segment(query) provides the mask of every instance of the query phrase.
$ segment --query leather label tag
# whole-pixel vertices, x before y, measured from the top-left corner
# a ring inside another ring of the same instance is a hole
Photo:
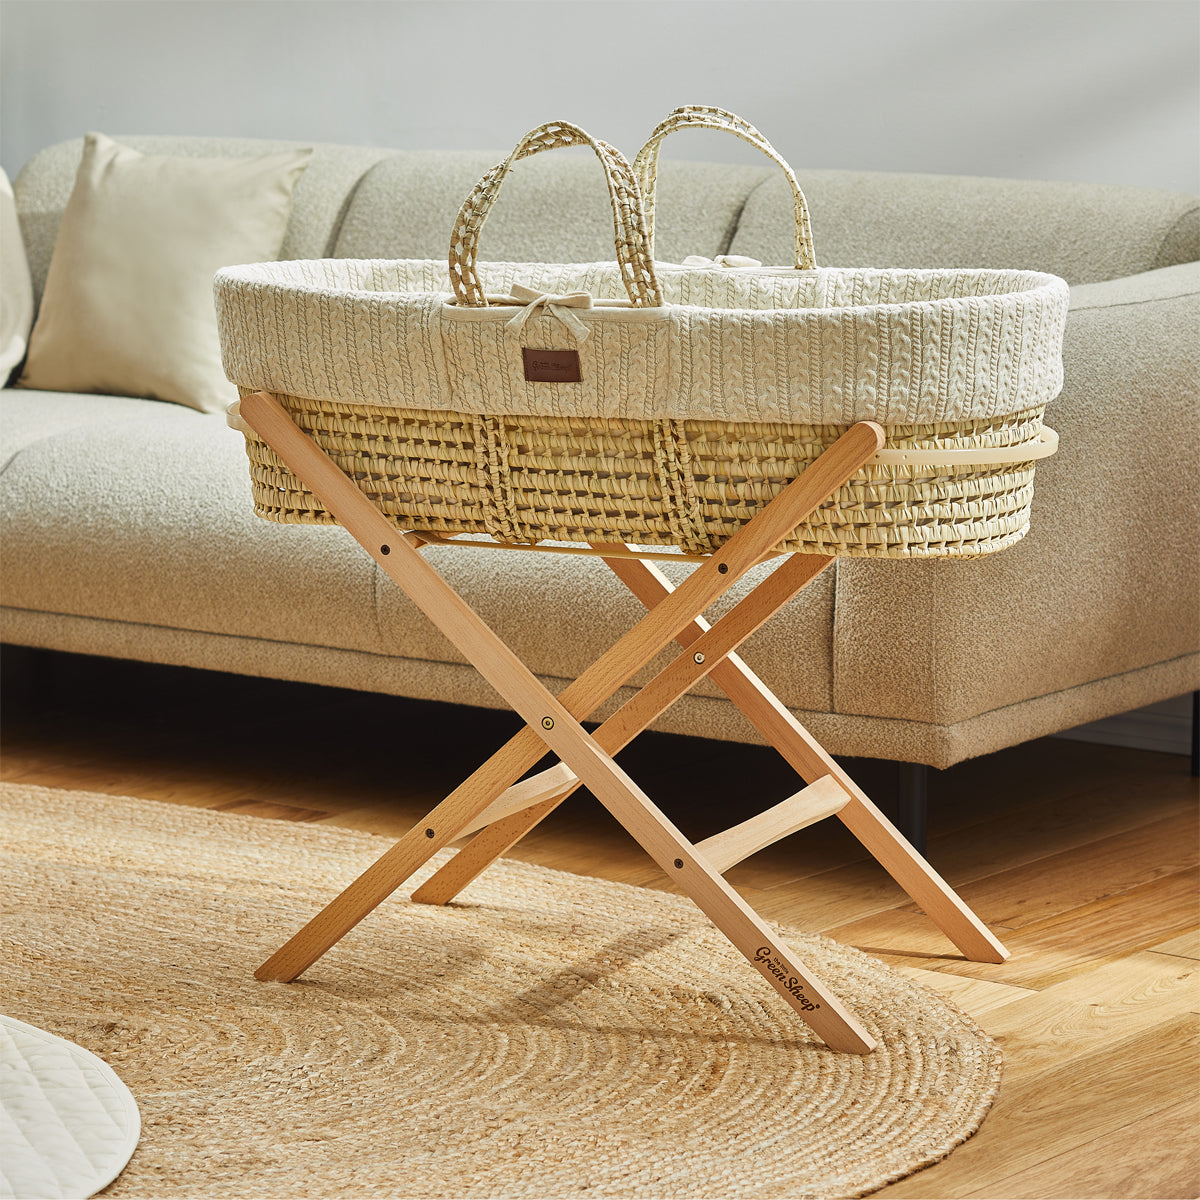
[[[528,382],[553,382],[568,383],[581,382],[580,360],[578,350],[544,350],[523,348],[524,376]]]

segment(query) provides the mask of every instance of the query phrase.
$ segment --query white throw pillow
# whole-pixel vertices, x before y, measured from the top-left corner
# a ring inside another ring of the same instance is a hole
[[[213,297],[212,277],[219,267],[277,259],[290,212],[293,189],[313,153],[308,149],[256,158],[196,158],[144,155],[95,132],[86,136],[75,185],[63,216],[19,386],[47,390],[110,393],[172,401],[207,411],[219,411],[238,396],[222,370]]]
[[[0,168],[0,387],[5,385],[10,374],[24,358],[33,317],[33,294],[30,273],[18,220],[12,188],[4,171]]]

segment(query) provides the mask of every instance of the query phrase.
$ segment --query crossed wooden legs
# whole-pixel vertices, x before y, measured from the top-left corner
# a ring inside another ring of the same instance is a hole
[[[813,737],[736,654],[730,653],[710,667],[712,678],[763,736],[810,786],[773,809],[697,846],[720,872],[776,840],[826,816],[837,815],[865,847],[968,958],[975,961],[999,963],[1009,958],[1007,950]],[[579,785],[553,776],[557,768],[538,777],[558,786],[538,804],[496,822],[473,840],[414,893],[414,900],[444,904],[530,830]],[[610,557],[605,562],[648,607],[661,602],[673,589],[669,581],[650,563]],[[699,616],[676,639],[686,649],[701,646],[711,627]],[[839,786],[831,807],[821,804],[814,793],[820,784],[833,779]],[[641,692],[592,735],[609,749],[605,731],[639,700]],[[624,726],[620,744],[612,746],[613,754],[641,731]],[[773,835],[762,841],[758,829]]]
[[[722,878],[719,872],[787,832],[835,811],[967,954],[997,962],[1006,956],[1001,946],[868,801],[731,651],[832,560],[814,556],[792,556],[710,629],[699,615],[851,476],[882,445],[882,430],[865,422],[856,425],[675,590],[655,571],[625,559],[617,572],[650,607],[649,614],[555,699],[419,554],[420,536],[400,534],[267,393],[255,393],[242,401],[242,416],[527,722],[525,727],[255,972],[260,979],[289,980],[300,974],[440,849],[468,831],[488,827],[415,894],[417,899],[445,902],[581,783],[585,784],[832,1048],[865,1053],[875,1044],[854,1018]],[[612,755],[709,671],[811,784],[788,802],[696,847],[686,839],[612,759]],[[590,737],[579,723],[673,639],[688,648]],[[548,748],[562,760],[552,771],[515,785]]]

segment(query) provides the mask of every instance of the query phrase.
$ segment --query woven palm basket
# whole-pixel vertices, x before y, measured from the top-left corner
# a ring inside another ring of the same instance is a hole
[[[449,262],[344,260],[274,263],[226,269],[216,276],[217,307],[226,373],[243,391],[268,390],[398,527],[445,536],[482,533],[502,542],[623,542],[710,554],[857,420],[883,424],[888,445],[778,549],[853,556],[975,556],[1010,546],[1028,531],[1035,463],[1055,448],[1041,415],[1062,384],[1061,349],[1069,289],[1057,277],[1026,271],[819,269],[812,265],[807,215],[798,185],[796,266],[656,264],[643,196],[652,203],[658,136],[631,169],[615,150],[571,125],[537,129],[475,187],[453,229]],[[615,264],[478,264],[477,237],[507,170],[517,159],[559,145],[589,145],[604,165],[617,230]],[[235,413],[230,421],[246,433],[256,512],[286,523],[332,523],[333,517]],[[528,351],[574,355],[579,379],[562,383],[529,378]],[[678,110],[703,116],[671,124],[707,124],[718,110]]]

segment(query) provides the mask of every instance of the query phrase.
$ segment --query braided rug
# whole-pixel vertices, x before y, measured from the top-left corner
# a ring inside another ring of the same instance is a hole
[[[388,844],[372,835],[148,802],[10,784],[0,788],[4,940],[0,990],[8,1014],[76,1042],[104,1058],[128,1085],[142,1110],[143,1140],[106,1197],[849,1197],[862,1195],[943,1157],[978,1128],[999,1086],[1000,1058],[996,1045],[953,1005],[852,948],[793,931],[787,937],[881,1043],[868,1057],[834,1053],[825,1048],[685,898],[506,861],[498,863],[447,909],[389,900],[293,985],[257,983],[252,970]]]

